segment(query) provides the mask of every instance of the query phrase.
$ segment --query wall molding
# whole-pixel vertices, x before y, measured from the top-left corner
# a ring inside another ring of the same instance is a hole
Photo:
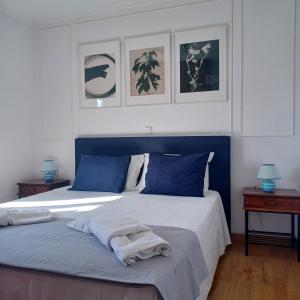
[[[241,33],[240,37],[241,47],[240,46],[241,52],[240,72],[241,78],[241,86],[240,97],[241,101],[240,106],[240,136],[243,137],[290,137],[295,135],[295,98],[296,80],[295,75],[296,70],[295,66],[296,60],[296,0],[292,0],[294,9],[293,8],[292,21],[292,34],[293,38],[291,48],[292,46],[292,65],[291,69],[292,77],[291,89],[292,99],[290,99],[291,104],[291,112],[292,110],[290,125],[290,132],[286,134],[260,134],[262,135],[255,134],[252,135],[244,133],[243,114],[244,86],[243,76],[244,66],[244,33],[244,4],[245,0],[240,0],[241,5],[240,6],[240,15],[241,29],[240,33]]]
[[[216,1],[218,0],[162,0],[158,3],[152,3],[147,0],[143,0],[136,4],[128,5],[118,5],[117,7],[104,9],[94,10],[91,12],[76,15],[72,16],[68,16],[56,18],[50,18],[47,20],[40,22],[31,22],[30,24],[32,28],[37,29],[43,29],[60,26],[67,25],[74,23],[78,24],[88,22],[110,19],[138,14],[164,10],[194,5],[203,4],[203,3]]]

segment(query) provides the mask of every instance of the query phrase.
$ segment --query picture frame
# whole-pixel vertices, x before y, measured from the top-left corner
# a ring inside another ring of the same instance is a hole
[[[174,38],[175,56],[175,103],[191,103],[200,102],[223,101],[227,101],[227,28],[225,24],[212,27],[208,27],[186,31],[179,32],[175,32]]]
[[[141,37],[127,38],[124,43],[125,45],[125,69],[126,97],[126,106],[141,105],[164,104],[171,103],[171,53],[170,44],[171,36],[169,32],[167,33],[155,34]]]
[[[80,75],[80,108],[102,108],[121,107],[121,70],[120,47],[120,40],[115,40],[113,41],[105,41],[79,45]]]

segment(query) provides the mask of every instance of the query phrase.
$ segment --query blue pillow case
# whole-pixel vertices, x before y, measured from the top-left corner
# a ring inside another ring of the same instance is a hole
[[[146,194],[159,194],[177,196],[184,196],[203,197],[204,180],[206,167],[208,161],[209,153],[204,153],[200,154],[195,154],[178,156],[174,156],[158,154],[149,154],[149,162],[145,179],[146,183],[146,186],[141,193]]]
[[[128,169],[130,161],[130,156],[110,157],[112,156],[98,156],[82,155],[79,165],[77,169],[75,180],[73,185],[70,190],[83,191],[111,192],[116,193],[120,193],[124,190],[126,182]]]

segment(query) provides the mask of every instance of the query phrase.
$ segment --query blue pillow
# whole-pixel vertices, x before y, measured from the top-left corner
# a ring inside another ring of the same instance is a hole
[[[88,191],[107,192],[121,193],[124,190],[126,182],[129,163],[130,163],[130,156],[111,157],[109,156],[96,156],[82,155],[76,174],[75,180],[73,186],[70,190]]]
[[[200,154],[195,154],[179,156],[172,156],[156,154],[149,154],[149,162],[145,179],[146,185],[142,192],[144,194],[158,194],[178,196],[183,196],[204,197],[203,192],[205,172],[208,159],[210,153],[204,153]]]

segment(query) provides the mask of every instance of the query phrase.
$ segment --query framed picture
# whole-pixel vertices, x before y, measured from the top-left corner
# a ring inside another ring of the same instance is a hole
[[[116,107],[121,105],[121,92],[120,94],[121,86],[120,77],[121,73],[120,62],[120,41],[116,40],[117,41],[112,41],[87,44],[83,44],[79,45],[80,61],[81,99],[80,103],[82,108],[94,108]]]
[[[227,57],[226,34],[226,24],[214,27],[210,27],[188,31],[175,33],[175,67],[176,71],[175,86],[175,95],[176,103],[184,103],[204,101],[223,101],[227,99],[227,82],[226,78],[227,72]]]
[[[171,102],[170,79],[170,33],[166,33],[149,36],[125,39],[125,62],[126,94],[126,105],[143,105],[169,103]]]

